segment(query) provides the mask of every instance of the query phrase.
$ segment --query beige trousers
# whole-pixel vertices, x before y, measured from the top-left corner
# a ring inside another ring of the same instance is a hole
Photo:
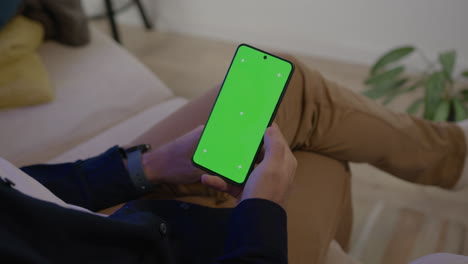
[[[406,114],[393,112],[366,98],[323,78],[317,71],[308,69],[294,58],[288,58],[295,63],[296,69],[277,114],[276,121],[290,145],[298,161],[298,168],[292,193],[287,207],[288,219],[289,259],[291,263],[322,263],[330,243],[334,239],[338,241],[344,250],[348,250],[352,221],[352,215],[349,161],[369,163],[402,179],[415,183],[435,185],[445,188],[452,188],[456,183],[462,170],[465,153],[465,140],[462,132],[455,124],[430,122]],[[169,141],[201,124],[205,123],[217,94],[216,89],[191,102],[158,124],[133,143],[147,142],[156,147]],[[234,199],[225,194],[214,191],[200,184],[191,185],[160,185],[152,197],[164,199],[176,199],[213,207],[235,207]]]

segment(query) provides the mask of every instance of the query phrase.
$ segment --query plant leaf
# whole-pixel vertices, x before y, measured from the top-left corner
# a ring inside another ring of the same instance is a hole
[[[424,100],[423,98],[420,98],[416,100],[407,108],[406,112],[413,115],[417,112],[421,105],[423,104]]]
[[[407,87],[403,87],[406,83],[408,80],[409,79],[403,79],[401,85],[400,87],[396,87],[391,91],[389,93],[383,103],[385,105],[389,103],[396,97],[402,94],[410,92],[421,86],[423,83],[422,79],[420,80],[419,80],[412,85]]]
[[[384,98],[383,104],[386,105],[392,101],[392,100],[403,92],[404,91],[400,89],[397,89],[393,90],[389,93],[385,99]]]
[[[404,70],[405,69],[404,66],[400,66],[395,68],[384,72],[377,75],[372,76],[368,78],[365,82],[365,83],[369,85],[373,85],[390,80],[394,79],[401,74]]]
[[[383,104],[386,105],[389,103],[398,96],[404,93],[406,93],[408,88],[403,87],[408,80],[406,79],[402,79],[396,83],[396,87],[395,87],[387,94],[385,100],[384,98]]]
[[[424,118],[429,120],[433,120],[435,112],[441,100],[444,93],[445,85],[445,74],[442,72],[433,72],[429,77],[425,85],[425,101]]]
[[[420,79],[419,79],[410,86],[409,86],[403,91],[405,92],[409,92],[413,91],[424,84],[424,79],[422,78]]]
[[[434,118],[431,120],[436,121],[445,121],[448,119],[450,108],[450,102],[447,100],[442,100],[438,105],[435,111]]]
[[[445,76],[447,80],[452,80],[453,69],[454,69],[456,57],[456,52],[455,50],[451,50],[440,54],[439,57],[439,61],[441,64],[443,68],[443,70],[446,76]]]
[[[468,70],[467,70],[463,72],[462,75],[462,76],[467,77],[468,77]]]
[[[418,89],[418,85],[411,85],[413,86],[409,86],[407,89],[406,88],[404,92],[410,92],[416,89],[417,87]]]
[[[403,80],[388,80],[375,85],[374,87],[364,92],[363,94],[368,97],[372,99],[377,99],[385,95],[389,94],[393,90],[400,87],[408,80],[404,79],[401,79]]]
[[[408,55],[412,53],[415,49],[413,46],[402,46],[389,51],[379,58],[376,63],[375,63],[371,69],[371,75],[373,75],[377,73],[380,69],[389,64],[403,58]]]
[[[452,103],[453,103],[453,107],[455,114],[455,121],[461,121],[466,119],[467,117],[467,113],[466,108],[463,102],[460,98],[453,98]]]

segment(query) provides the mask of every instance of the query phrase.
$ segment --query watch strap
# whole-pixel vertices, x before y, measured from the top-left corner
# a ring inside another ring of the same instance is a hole
[[[143,167],[142,158],[142,151],[139,149],[133,149],[135,150],[126,151],[128,171],[131,179],[134,185],[140,194],[147,193],[153,189],[153,184],[150,183],[146,177]]]

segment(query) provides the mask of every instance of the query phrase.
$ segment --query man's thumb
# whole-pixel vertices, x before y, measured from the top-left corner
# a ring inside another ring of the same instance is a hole
[[[278,131],[278,126],[274,123],[273,122],[272,126],[268,127],[265,132],[264,136],[264,140],[265,156],[269,156],[269,155],[271,152],[271,150],[275,142],[275,136]]]

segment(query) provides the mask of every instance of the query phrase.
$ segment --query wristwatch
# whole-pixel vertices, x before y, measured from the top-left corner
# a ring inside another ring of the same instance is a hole
[[[143,144],[124,149],[120,149],[123,158],[127,160],[127,166],[130,177],[134,185],[140,194],[143,194],[153,189],[154,185],[148,181],[143,168],[142,155],[152,149],[149,144]]]

